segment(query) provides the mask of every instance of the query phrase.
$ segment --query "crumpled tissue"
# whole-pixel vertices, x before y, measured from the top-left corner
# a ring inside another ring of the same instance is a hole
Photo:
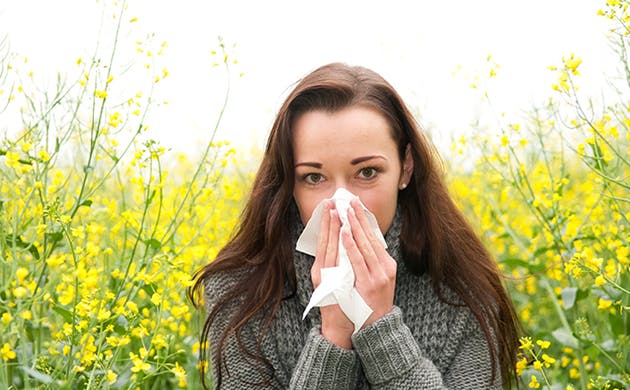
[[[354,324],[354,334],[359,330],[371,314],[372,310],[360,295],[354,286],[355,278],[354,272],[341,238],[341,233],[339,237],[337,266],[324,268],[321,269],[321,281],[319,285],[314,291],[308,304],[303,314],[303,320],[313,307],[320,307],[339,303],[341,309]],[[324,200],[317,205],[296,244],[296,250],[314,256],[316,255],[317,241],[320,229]],[[349,226],[347,214],[349,208],[351,207],[349,203],[355,196],[344,188],[339,188],[331,199],[335,202],[335,206],[343,226]],[[387,247],[383,236],[379,228],[375,216],[361,203],[362,207],[366,210],[369,221],[376,237]]]

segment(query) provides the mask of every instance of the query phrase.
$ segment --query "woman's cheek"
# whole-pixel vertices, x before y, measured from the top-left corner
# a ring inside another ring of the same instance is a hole
[[[312,194],[309,194],[304,192],[296,191],[295,195],[294,195],[298,208],[302,222],[302,223],[306,225],[310,219],[316,207],[320,201],[325,199],[325,197],[320,198]]]

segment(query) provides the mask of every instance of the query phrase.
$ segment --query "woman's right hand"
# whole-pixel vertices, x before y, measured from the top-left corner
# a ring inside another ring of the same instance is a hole
[[[315,260],[311,270],[311,276],[314,288],[318,287],[321,281],[321,268],[337,267],[339,234],[341,227],[341,222],[338,213],[334,208],[334,202],[328,199],[324,204],[324,208],[322,217]],[[343,312],[338,304],[325,306],[320,308],[322,323],[322,335],[332,343],[347,349],[352,349],[351,336],[354,330],[354,325]]]

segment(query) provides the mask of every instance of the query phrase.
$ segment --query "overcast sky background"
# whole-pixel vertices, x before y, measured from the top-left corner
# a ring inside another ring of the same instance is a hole
[[[129,0],[126,18],[138,17],[131,34],[124,37],[123,42],[154,32],[156,41],[169,43],[165,56],[160,60],[169,71],[169,76],[160,86],[161,93],[171,103],[154,111],[149,121],[152,131],[166,145],[189,151],[198,150],[212,128],[220,107],[224,89],[224,73],[218,68],[212,69],[210,50],[217,48],[217,36],[221,35],[229,45],[237,43],[231,52],[239,61],[234,73],[244,72],[244,77],[233,77],[229,107],[218,136],[242,144],[263,144],[275,113],[293,83],[310,71],[328,62],[339,61],[371,67],[390,81],[420,118],[422,124],[443,139],[469,131],[469,124],[486,109],[480,102],[480,91],[469,88],[474,74],[485,76],[488,68],[484,64],[489,53],[500,66],[497,77],[491,80],[491,92],[496,109],[514,115],[549,97],[554,76],[546,66],[560,63],[561,57],[574,53],[585,60],[580,67],[583,90],[598,97],[604,84],[604,74],[613,72],[616,65],[605,36],[608,20],[595,14],[606,2],[589,0],[546,0],[514,1],[505,0],[399,1],[287,1]],[[95,44],[104,3],[88,0],[0,0],[0,34],[8,36],[11,51],[29,58],[29,68],[53,81],[55,72],[64,72],[78,56],[88,57]],[[7,127],[0,118],[0,132]]]

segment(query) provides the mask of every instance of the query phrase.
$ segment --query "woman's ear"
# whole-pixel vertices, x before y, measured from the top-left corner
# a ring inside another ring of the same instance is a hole
[[[413,173],[414,163],[411,152],[410,144],[407,144],[405,151],[405,155],[403,161],[401,175],[399,183],[399,187],[402,191],[408,184],[411,179]]]

